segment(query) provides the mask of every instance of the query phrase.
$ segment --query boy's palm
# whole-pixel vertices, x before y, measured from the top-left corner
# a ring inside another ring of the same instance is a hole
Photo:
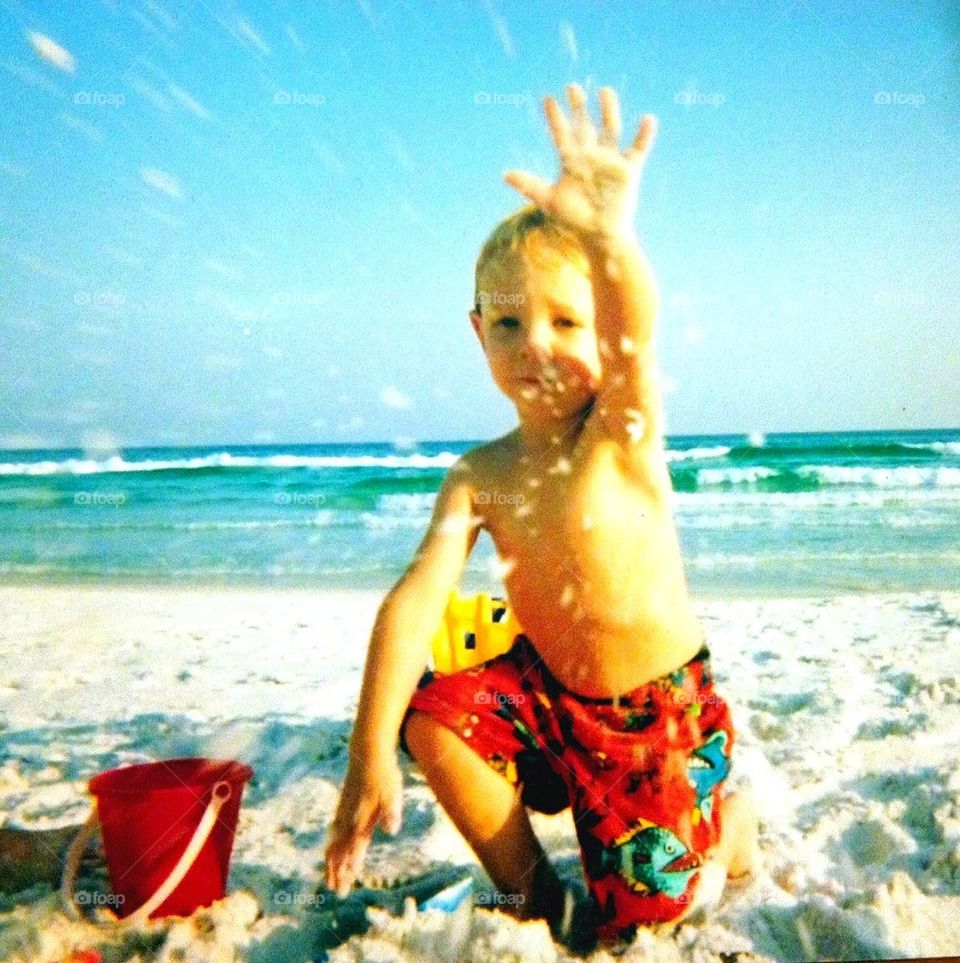
[[[632,145],[621,152],[619,145],[621,127],[618,98],[610,87],[599,90],[601,125],[598,131],[588,114],[586,94],[577,84],[566,88],[571,109],[572,123],[552,97],[546,97],[544,109],[561,162],[561,173],[555,185],[523,171],[507,171],[504,180],[551,216],[577,230],[594,235],[621,235],[632,230],[643,163],[652,146],[656,130],[656,119],[651,115],[644,115]]]

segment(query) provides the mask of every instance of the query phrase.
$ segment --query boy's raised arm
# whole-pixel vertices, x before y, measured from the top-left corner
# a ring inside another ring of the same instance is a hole
[[[606,239],[588,241],[584,246],[591,263],[595,308],[595,322],[600,348],[602,379],[597,395],[597,410],[609,433],[629,450],[642,453],[649,445],[661,445],[663,432],[663,410],[655,346],[655,321],[659,304],[658,294],[650,267],[636,239]]]
[[[601,124],[598,130],[590,119],[585,92],[575,84],[567,89],[571,112],[570,121],[553,98],[545,98],[545,113],[561,164],[561,173],[555,185],[522,171],[508,171],[504,179],[541,209],[576,232],[590,261],[595,308],[595,321],[602,365],[602,382],[597,394],[597,410],[610,435],[629,453],[643,454],[650,445],[660,445],[662,435],[662,407],[654,350],[655,322],[659,300],[653,276],[636,236],[634,224],[642,166],[652,146],[657,128],[654,116],[644,115],[632,144],[623,151],[618,147],[622,130],[617,96],[611,88],[600,89]]]
[[[468,464],[461,459],[450,469],[439,492],[429,528],[407,570],[381,604],[371,636],[355,724],[351,735],[348,769],[335,817],[330,827],[325,857],[327,886],[345,896],[360,871],[371,836],[377,825],[392,833],[400,829],[402,780],[396,756],[397,741],[406,708],[429,658],[430,643],[444,613],[450,591],[456,586],[466,560],[479,532],[473,514],[473,482]]]

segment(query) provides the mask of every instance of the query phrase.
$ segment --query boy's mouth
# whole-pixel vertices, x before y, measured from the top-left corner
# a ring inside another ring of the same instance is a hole
[[[558,384],[561,380],[560,372],[555,368],[548,368],[533,374],[529,373],[520,375],[520,380],[524,383],[526,383],[544,388],[551,388]]]
[[[540,378],[525,377],[520,379],[520,389],[522,393],[527,399],[542,398],[555,395],[560,389],[557,384],[546,379]]]

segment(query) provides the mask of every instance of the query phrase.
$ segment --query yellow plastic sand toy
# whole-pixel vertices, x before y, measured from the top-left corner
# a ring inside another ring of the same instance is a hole
[[[484,593],[462,598],[456,590],[451,592],[444,618],[432,641],[433,670],[447,674],[465,669],[490,659],[509,650],[515,638],[522,630],[507,602]]]

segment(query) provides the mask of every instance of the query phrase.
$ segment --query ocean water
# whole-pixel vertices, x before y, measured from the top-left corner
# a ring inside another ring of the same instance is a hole
[[[80,581],[386,588],[400,575],[426,529],[436,492],[447,468],[474,442],[450,440],[397,447],[389,444],[234,446],[128,449],[108,455],[62,450],[0,452],[0,580],[23,582]],[[670,437],[667,442],[678,527],[692,591],[702,597],[920,590],[960,586],[960,429],[935,431]],[[464,590],[500,589],[496,552],[483,533],[460,582]]]

